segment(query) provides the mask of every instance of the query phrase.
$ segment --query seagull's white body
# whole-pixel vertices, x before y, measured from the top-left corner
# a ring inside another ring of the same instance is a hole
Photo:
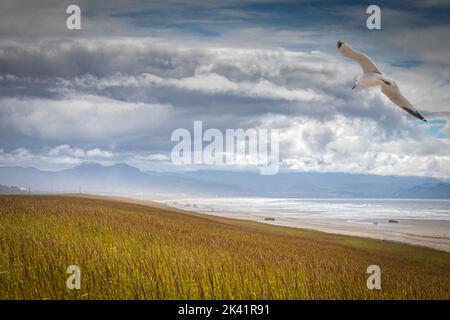
[[[402,94],[396,82],[389,78],[385,77],[383,73],[379,71],[378,67],[376,65],[368,56],[361,52],[353,49],[347,44],[341,41],[338,41],[337,46],[338,50],[346,57],[350,58],[358,62],[361,67],[363,72],[356,80],[352,88],[353,89],[359,86],[369,87],[380,86],[382,91],[391,101],[412,115],[421,120],[426,121],[426,120]]]
[[[356,86],[362,86],[369,87],[378,86],[382,84],[382,81],[380,80],[380,76],[383,76],[382,75],[374,73],[363,73],[358,77],[356,82]]]

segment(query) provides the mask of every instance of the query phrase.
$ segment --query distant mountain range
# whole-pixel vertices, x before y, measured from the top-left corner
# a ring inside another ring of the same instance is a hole
[[[122,194],[153,193],[168,194],[166,193],[187,194],[210,194],[209,191],[214,190],[218,193],[228,194],[234,191],[232,187],[216,182],[203,182],[181,175],[167,173],[147,172],[143,172],[136,168],[125,164],[118,164],[111,166],[105,166],[95,163],[85,163],[77,167],[70,169],[59,171],[45,171],[30,167],[0,167],[0,183],[28,188],[35,192],[49,192],[53,193],[70,192]]]
[[[105,166],[95,163],[85,163],[75,168],[59,171],[45,171],[29,167],[0,167],[0,184],[19,187],[23,190],[30,189],[35,192],[49,192],[53,193],[74,192],[112,194],[176,194],[199,195],[248,196],[283,197],[351,198],[429,198],[450,199],[450,183],[438,179],[425,177],[383,176],[378,175],[335,173],[301,173],[285,172],[272,176],[262,176],[257,173],[245,172],[217,171],[194,171],[182,173],[143,172],[136,168],[125,164],[118,164],[111,166]]]

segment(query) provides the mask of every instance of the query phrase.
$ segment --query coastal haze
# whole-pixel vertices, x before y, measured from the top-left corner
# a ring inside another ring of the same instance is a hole
[[[100,194],[125,195],[150,195],[154,193],[162,194],[236,196],[281,197],[326,198],[410,198],[433,199],[450,199],[450,184],[447,180],[428,177],[400,176],[385,176],[369,174],[300,172],[283,171],[275,175],[264,176],[256,172],[244,171],[199,170],[184,172],[145,171],[126,164],[106,165],[91,162],[87,162],[73,168],[55,171],[41,170],[31,167],[16,167],[6,166],[0,167],[0,183],[39,193],[69,193],[78,192]]]

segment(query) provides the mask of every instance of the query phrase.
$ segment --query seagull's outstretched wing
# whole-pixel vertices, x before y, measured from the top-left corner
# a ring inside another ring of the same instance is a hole
[[[341,41],[338,41],[337,46],[338,49],[342,54],[344,56],[354,60],[359,63],[364,73],[377,73],[382,74],[378,69],[376,65],[368,56],[361,52],[357,50],[352,49],[349,45]]]
[[[402,94],[398,86],[395,82],[384,82],[381,86],[382,92],[394,103],[412,115],[421,120],[426,122],[427,121],[413,106]]]

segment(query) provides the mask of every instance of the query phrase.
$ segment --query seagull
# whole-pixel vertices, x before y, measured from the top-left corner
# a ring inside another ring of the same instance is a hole
[[[350,45],[339,40],[337,43],[337,49],[346,57],[355,60],[361,67],[363,72],[355,81],[352,90],[358,86],[370,87],[375,86],[381,86],[381,91],[394,103],[410,114],[423,121],[427,121],[402,94],[399,87],[395,81],[384,76],[382,72],[380,72],[376,65],[368,56],[361,52],[353,49]]]

